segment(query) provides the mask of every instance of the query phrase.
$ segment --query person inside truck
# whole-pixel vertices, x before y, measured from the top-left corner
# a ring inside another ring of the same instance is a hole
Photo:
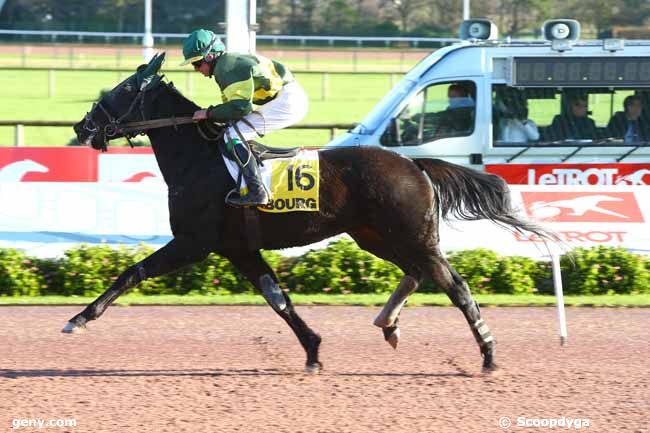
[[[607,125],[607,129],[611,137],[616,138],[623,139],[625,144],[639,144],[646,141],[650,138],[650,132],[647,124],[641,116],[643,109],[641,96],[631,95],[625,98],[623,103],[624,111],[616,112],[612,117]]]
[[[437,139],[470,135],[473,131],[475,106],[475,85],[471,82],[456,82],[451,84],[443,83],[435,84],[426,88],[413,97],[397,118],[399,129],[394,132],[390,131],[382,136],[382,144],[389,146],[400,145],[417,145],[423,142]],[[400,140],[395,140],[394,133],[400,134]]]
[[[449,86],[447,91],[448,103],[446,110],[440,113],[440,118],[438,122],[438,130],[435,136],[443,135],[444,136],[454,136],[465,135],[473,130],[475,103],[475,99],[472,94],[472,89],[460,83],[454,83]]]
[[[537,126],[534,121],[528,119],[528,102],[524,93],[517,89],[506,89],[502,92],[498,93],[494,106],[495,123],[497,128],[498,133],[497,140],[508,143],[525,143],[539,140],[540,136]]]
[[[597,136],[597,132],[594,120],[588,117],[589,114],[587,97],[582,95],[575,95],[569,99],[568,108],[563,114],[556,115],[553,120],[551,126],[554,137],[558,140],[594,140]]]

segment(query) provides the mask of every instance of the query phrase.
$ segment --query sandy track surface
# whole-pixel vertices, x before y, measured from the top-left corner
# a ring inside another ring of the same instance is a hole
[[[559,347],[555,314],[552,308],[485,308],[482,313],[498,339],[497,360],[501,370],[492,375],[481,375],[478,349],[460,312],[452,308],[407,308],[402,315],[402,341],[397,351],[391,350],[371,323],[379,309],[358,307],[297,307],[304,319],[324,337],[320,357],[326,367],[319,376],[303,374],[304,353],[287,326],[267,307],[112,307],[82,335],[64,335],[58,331],[80,307],[1,307],[0,318],[0,431],[79,432],[307,432],[532,432],[565,431],[569,429],[517,425],[518,417],[589,419],[589,428],[583,422],[580,430],[592,432],[650,432],[650,346],[649,341],[650,309],[568,309],[569,347]],[[76,419],[77,427],[12,428],[12,421],[28,419]],[[513,425],[505,430],[499,427],[500,417],[509,417]]]

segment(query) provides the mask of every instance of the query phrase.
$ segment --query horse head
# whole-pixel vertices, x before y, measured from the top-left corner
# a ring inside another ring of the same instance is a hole
[[[101,98],[98,102],[94,103],[90,111],[74,127],[78,142],[83,145],[89,145],[96,149],[106,150],[107,142],[113,139],[128,136],[121,129],[122,124],[130,121],[145,120],[145,100],[147,93],[157,88],[161,82],[163,76],[158,74],[165,57],[165,52],[161,54],[156,54],[148,64],[140,65],[135,73],[123,81]]]

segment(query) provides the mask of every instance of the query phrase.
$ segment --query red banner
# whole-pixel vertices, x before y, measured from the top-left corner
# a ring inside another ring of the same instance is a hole
[[[490,173],[496,174],[505,179],[508,184],[547,185],[650,185],[650,164],[638,163],[609,163],[607,164],[502,164],[486,165],[485,170]]]
[[[97,178],[97,151],[90,148],[82,147],[5,147],[0,149],[0,182],[94,182]]]
[[[609,191],[603,192],[589,192],[583,191],[575,192],[553,191],[522,191],[521,193],[525,208],[529,217],[538,221],[584,223],[592,222],[605,223],[643,223],[644,219],[635,197],[634,193]]]
[[[0,147],[0,182],[81,182],[120,181],[137,182],[153,178],[162,179],[151,148],[147,147],[135,148],[111,148],[105,153],[86,147]],[[112,164],[102,164],[102,160],[112,162]]]

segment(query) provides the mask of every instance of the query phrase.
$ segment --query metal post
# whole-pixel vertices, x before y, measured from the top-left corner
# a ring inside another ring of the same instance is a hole
[[[23,146],[24,146],[24,126],[21,124],[16,124],[15,127],[15,135],[14,146],[18,147]]]
[[[468,20],[470,17],[470,0],[463,0],[463,20]]]
[[[145,0],[144,32],[143,41],[143,56],[145,62],[149,62],[153,56],[153,50],[154,40],[152,34],[152,0]]]
[[[255,48],[255,27],[256,4],[255,0],[226,0],[226,43],[227,51],[245,53],[252,53]]]
[[[321,85],[322,83],[321,90],[321,100],[324,101],[327,99],[329,83],[329,74],[327,73],[322,73],[321,80]]]
[[[249,53],[256,53],[256,42],[257,20],[256,18],[257,12],[256,0],[249,0],[248,17],[248,31]]]
[[[552,250],[551,256],[554,286],[557,303],[557,310],[559,323],[560,339],[560,344],[564,347],[567,343],[567,329],[565,309],[563,294],[563,290],[560,263],[560,257],[558,253]]]
[[[49,69],[48,72],[48,98],[50,98],[54,97],[55,89],[55,72],[53,69]]]

